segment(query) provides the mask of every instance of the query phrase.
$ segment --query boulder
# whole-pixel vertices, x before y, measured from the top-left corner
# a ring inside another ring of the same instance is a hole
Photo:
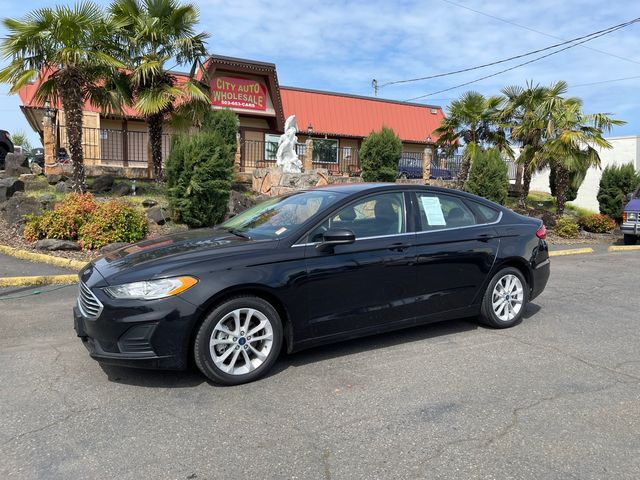
[[[111,174],[104,174],[94,179],[94,181],[91,187],[91,191],[94,193],[102,193],[110,191],[113,186],[114,182],[114,176]]]
[[[147,219],[151,222],[161,225],[165,224],[168,216],[166,211],[159,206],[150,207],[146,212]]]
[[[25,185],[23,181],[12,177],[8,177],[0,180],[0,202],[5,201],[13,196],[17,192],[23,192]]]
[[[234,190],[231,190],[229,198],[227,212],[228,217],[232,217],[257,204],[267,199],[268,197],[263,195],[251,196],[242,193]]]
[[[31,168],[31,172],[35,175],[39,175],[43,174],[43,168],[39,165],[36,163],[32,163]]]
[[[51,185],[55,185],[60,182],[68,180],[69,179],[65,176],[61,174],[47,174],[47,182]]]
[[[7,175],[12,176],[16,176],[27,173],[31,173],[28,163],[28,159],[26,155],[13,153],[8,153],[5,158],[5,171]]]
[[[58,193],[67,193],[71,192],[72,189],[70,184],[64,181],[59,181],[55,186],[55,191]]]
[[[24,182],[32,182],[36,180],[36,175],[35,175],[32,173],[24,173],[26,174],[21,174],[18,179]]]
[[[51,251],[55,250],[78,251],[81,249],[79,243],[74,241],[54,239],[44,239],[42,240],[38,240],[35,245],[35,248],[39,250],[46,250]]]
[[[128,243],[120,242],[116,242],[105,245],[99,251],[100,254],[104,254],[112,252],[128,245],[130,245]]]
[[[113,186],[113,187],[111,191],[115,194],[120,196],[124,196],[129,195],[132,193],[131,186],[127,184],[120,184]]]
[[[3,213],[6,220],[12,227],[17,228],[24,224],[26,215],[37,215],[41,214],[43,210],[42,205],[38,199],[24,195],[20,193],[16,193],[4,204]]]
[[[150,199],[146,199],[142,201],[142,206],[146,208],[149,208],[157,205],[158,203],[157,201]]]
[[[52,210],[55,204],[55,198],[50,194],[46,194],[39,197],[38,200],[41,204],[44,210]]]

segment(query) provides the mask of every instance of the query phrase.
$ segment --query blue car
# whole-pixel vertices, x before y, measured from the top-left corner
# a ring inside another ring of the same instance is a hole
[[[624,209],[623,220],[621,227],[624,237],[624,241],[625,245],[635,245],[637,242],[640,235],[640,186],[632,195],[631,199]]]
[[[418,179],[423,177],[423,171],[422,158],[417,158],[403,155],[400,160],[398,167],[398,178],[405,179]],[[453,179],[453,175],[450,169],[435,167],[433,165],[430,169],[430,179],[438,179],[449,180]]]

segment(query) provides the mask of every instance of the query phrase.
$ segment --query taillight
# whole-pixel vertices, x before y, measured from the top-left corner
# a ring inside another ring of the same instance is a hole
[[[625,223],[627,222],[627,212],[623,212],[622,218],[622,222]]]
[[[536,235],[539,239],[544,240],[546,239],[547,232],[546,227],[543,223],[540,228],[537,230]]]

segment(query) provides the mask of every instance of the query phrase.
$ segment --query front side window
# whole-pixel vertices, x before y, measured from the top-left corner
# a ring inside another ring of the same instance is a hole
[[[355,234],[356,239],[404,233],[406,231],[404,197],[402,193],[386,193],[367,197],[341,209],[338,213],[334,214],[311,232],[308,238],[309,243],[322,241],[322,236],[328,229],[341,228],[350,230]]]
[[[417,193],[418,205],[422,226],[422,231],[456,228],[475,225],[477,224],[474,214],[465,204],[461,199],[449,195],[429,193]]]
[[[301,192],[286,196],[272,198],[234,217],[222,224],[221,228],[256,239],[272,239],[284,237],[318,213],[340,199],[344,198],[344,194],[340,193],[323,191],[311,191],[307,192]]]
[[[314,139],[312,140],[313,144],[313,163],[338,163],[338,140],[332,139]]]

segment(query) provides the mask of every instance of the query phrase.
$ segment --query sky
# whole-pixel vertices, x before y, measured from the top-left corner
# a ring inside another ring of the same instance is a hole
[[[200,29],[211,34],[207,47],[211,53],[275,63],[280,84],[299,87],[373,96],[371,81],[375,78],[378,84],[454,71],[514,56],[607,28],[640,17],[640,2],[616,0],[540,0],[533,2],[499,0],[299,1],[240,1],[194,0],[201,13]],[[605,112],[627,122],[607,136],[640,135],[640,22],[623,29],[534,63],[461,88],[426,97],[418,102],[445,107],[467,90],[475,90],[487,95],[497,94],[507,85],[525,85],[528,80],[544,85],[564,79],[570,86],[569,95],[583,98],[585,113]],[[378,90],[378,97],[403,100],[446,89],[499,71],[535,57],[526,58],[470,72],[423,81],[384,86]],[[0,128],[15,132],[21,130],[29,134],[35,145],[39,142],[20,111],[18,96],[7,94],[9,86],[0,84]],[[0,11],[18,19],[36,7],[55,5],[50,1],[32,0],[24,2],[0,0]],[[7,34],[0,25],[0,38]]]

